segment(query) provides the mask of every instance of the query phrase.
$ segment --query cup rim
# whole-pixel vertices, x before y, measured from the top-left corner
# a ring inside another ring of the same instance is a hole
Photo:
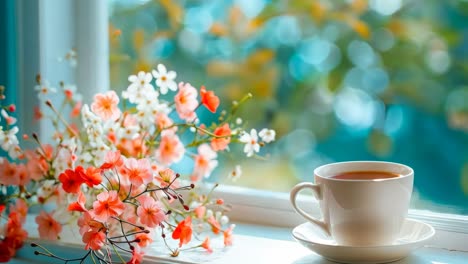
[[[410,167],[407,165],[399,163],[394,162],[382,161],[347,161],[343,162],[335,162],[322,165],[314,169],[314,176],[327,180],[341,182],[382,182],[396,180],[400,180],[411,176],[414,175],[414,170]],[[355,164],[358,163],[366,163],[381,164],[394,165],[398,166],[403,167],[409,171],[405,174],[398,177],[391,178],[375,179],[367,180],[369,179],[338,179],[330,177],[327,177],[319,174],[318,171],[324,168],[324,167],[340,165],[351,164]]]

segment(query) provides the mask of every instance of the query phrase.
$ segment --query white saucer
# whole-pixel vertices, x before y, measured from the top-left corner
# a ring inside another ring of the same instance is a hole
[[[406,219],[401,230],[399,239],[391,245],[377,246],[347,246],[339,245],[330,237],[317,227],[309,222],[301,224],[293,229],[292,233],[295,239],[303,245],[313,251],[327,259],[337,262],[344,263],[385,263],[395,261],[404,258],[412,251],[424,245],[428,240],[434,236],[435,232],[433,227],[423,222],[411,219]]]

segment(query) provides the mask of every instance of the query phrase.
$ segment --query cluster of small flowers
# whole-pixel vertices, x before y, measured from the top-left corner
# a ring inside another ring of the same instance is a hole
[[[15,106],[1,107],[1,114],[7,127],[0,127],[0,141],[2,149],[8,152],[9,158],[18,161],[13,163],[6,158],[0,158],[0,184],[5,187],[16,187],[14,195],[2,188],[0,203],[1,215],[9,211],[8,225],[18,225],[21,231],[21,221],[15,220],[15,213],[26,217],[29,205],[56,202],[55,211],[42,211],[36,218],[40,237],[46,239],[58,239],[64,224],[77,223],[87,254],[82,258],[93,256],[104,262],[111,262],[108,256],[100,253],[105,246],[107,252],[117,248],[132,254],[132,263],[139,263],[143,254],[142,249],[157,237],[156,227],[162,239],[166,240],[166,233],[172,233],[172,238],[180,241],[177,248],[168,247],[172,255],[178,255],[182,247],[192,240],[192,231],[200,232],[208,228],[214,235],[223,234],[225,247],[231,245],[234,225],[229,225],[229,219],[225,214],[229,208],[222,199],[213,199],[201,189],[193,189],[195,184],[210,176],[218,164],[218,154],[229,150],[231,142],[242,142],[247,157],[256,156],[262,146],[275,140],[275,131],[268,129],[244,131],[241,118],[235,119],[234,115],[241,104],[252,96],[247,96],[234,104],[230,112],[221,111],[218,124],[214,122],[207,126],[201,121],[206,113],[196,111],[202,107],[213,113],[217,112],[220,101],[213,91],[209,91],[203,86],[198,90],[188,83],[175,83],[176,73],[159,64],[151,73],[140,72],[128,78],[130,85],[122,94],[122,99],[113,91],[95,95],[90,105],[83,105],[74,85],[60,84],[60,89],[55,89],[38,76],[36,89],[39,99],[55,114],[52,123],[55,129],[52,139],[56,144],[43,144],[37,134],[23,135],[23,140],[34,140],[40,147],[30,150],[20,148],[17,135],[16,119],[11,116]],[[170,166],[181,161],[184,156],[194,159],[193,171],[189,176],[190,182],[184,183]],[[58,110],[48,98],[49,94],[63,91],[64,101]],[[21,243],[8,241],[8,235],[3,235],[3,243],[8,243],[14,252]],[[229,176],[235,181],[241,174],[241,168],[238,164]],[[210,240],[208,236],[198,246],[211,252]],[[35,254],[57,257],[39,245],[34,245],[43,248]],[[39,108],[35,108],[35,117],[39,119],[46,116]],[[181,194],[187,191],[191,193],[186,201]],[[9,210],[5,210],[7,204],[14,204]],[[66,106],[70,116],[65,118]],[[195,147],[196,153],[187,150]],[[175,93],[171,101],[170,91]]]

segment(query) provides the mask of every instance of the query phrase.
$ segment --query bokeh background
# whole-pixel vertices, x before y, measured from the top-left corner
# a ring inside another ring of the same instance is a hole
[[[384,160],[404,163],[415,168],[414,207],[445,212],[468,213],[468,1],[408,0],[343,0],[339,1],[273,0],[177,0],[109,0],[111,87],[121,91],[128,86],[127,75],[141,70],[148,71],[160,63],[178,72],[178,81],[190,80],[196,87],[205,85],[220,95],[224,105],[239,99],[246,93],[252,93],[255,99],[244,106],[241,114],[248,120],[248,125],[256,128],[271,127],[277,131],[277,142],[264,150],[267,160],[251,162],[242,157],[228,155],[212,177],[212,181],[223,181],[224,177],[235,164],[243,164],[243,175],[236,184],[260,189],[287,191],[298,182],[311,180],[314,167],[333,161],[364,160]]]

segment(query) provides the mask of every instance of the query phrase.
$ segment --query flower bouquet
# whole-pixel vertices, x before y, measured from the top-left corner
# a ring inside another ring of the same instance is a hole
[[[146,248],[152,241],[159,240],[164,242],[172,256],[177,256],[183,249],[202,248],[211,253],[210,236],[221,235],[224,239],[224,246],[231,245],[234,225],[230,225],[226,212],[230,209],[223,200],[212,197],[212,191],[217,185],[209,189],[198,187],[218,165],[218,155],[229,151],[232,143],[245,144],[244,151],[248,157],[257,156],[261,147],[275,139],[275,131],[267,129],[246,131],[241,119],[236,116],[237,110],[251,95],[233,103],[230,110],[217,111],[221,102],[214,92],[202,87],[198,90],[188,83],[175,83],[176,73],[159,64],[151,73],[141,72],[128,78],[130,84],[120,97],[112,90],[94,95],[91,105],[83,104],[75,86],[62,83],[56,90],[38,75],[36,90],[45,111],[35,108],[35,119],[50,118],[54,131],[50,139],[43,138],[36,134],[21,136],[24,142],[34,142],[36,148],[28,149],[20,147],[17,135],[19,131],[14,117],[15,105],[5,105],[4,88],[0,88],[0,104],[1,110],[0,145],[5,154],[0,159],[0,262],[7,262],[23,244],[29,235],[23,226],[31,206],[38,208],[35,219],[40,239],[58,240],[65,225],[77,229],[84,246],[84,254],[81,258],[68,259],[57,255],[38,243],[33,243],[34,253],[69,262],[89,259],[101,263],[121,262],[126,263],[141,263]],[[183,176],[173,170],[173,165],[181,162],[194,164],[192,172]],[[63,103],[52,102],[47,98],[54,93],[62,95]],[[235,178],[241,174],[240,167],[236,166],[230,175]],[[166,240],[175,240],[172,247]]]

